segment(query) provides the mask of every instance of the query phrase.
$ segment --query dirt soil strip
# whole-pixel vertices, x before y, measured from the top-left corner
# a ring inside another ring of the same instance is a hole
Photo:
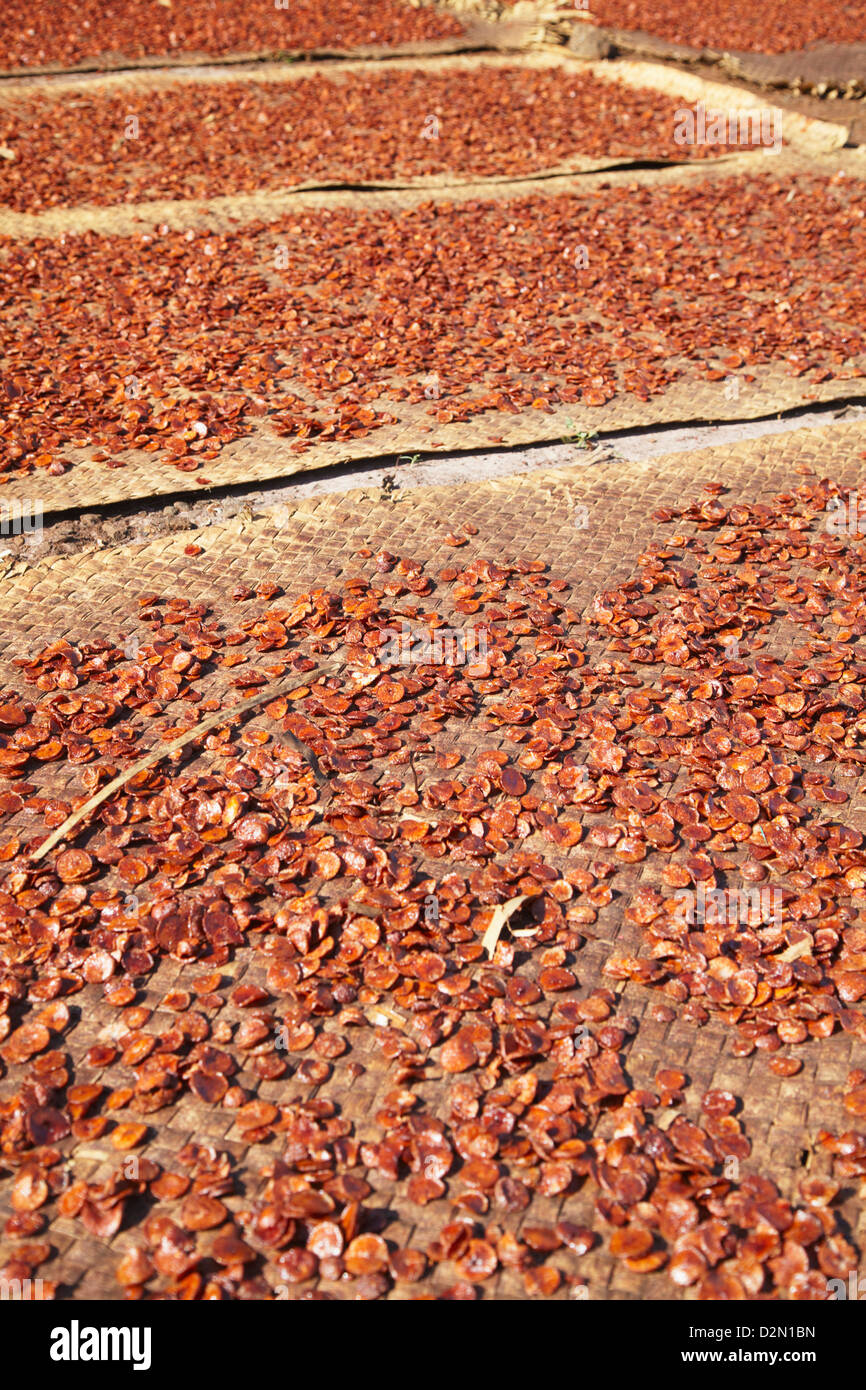
[[[651,520],[656,507],[685,505],[713,478],[728,489],[721,500],[766,501],[797,486],[805,467],[849,487],[863,486],[866,426],[848,425],[766,438],[725,447],[589,469],[560,469],[523,478],[450,487],[445,508],[441,489],[418,490],[405,502],[387,503],[362,492],[306,501],[278,531],[268,522],[218,528],[125,548],[106,566],[104,553],[50,560],[27,573],[8,575],[0,593],[5,642],[0,659],[0,678],[30,699],[35,693],[11,662],[49,639],[87,640],[132,631],[137,595],[145,589],[209,603],[219,619],[234,624],[239,611],[229,596],[234,584],[275,580],[291,595],[306,587],[330,586],[370,564],[355,553],[362,544],[426,561],[432,572],[481,557],[497,560],[542,559],[570,586],[569,604],[582,613],[595,594],[631,576],[639,553],[670,538],[671,528]],[[698,1027],[676,1009],[657,1014],[663,995],[630,981],[623,986],[617,1009],[640,1024],[623,1058],[632,1087],[652,1089],[658,1068],[681,1068],[688,1076],[681,1112],[694,1119],[707,1089],[727,1089],[743,1099],[742,1117],[753,1148],[743,1170],[773,1177],[786,1198],[795,1199],[801,1177],[826,1171],[828,1159],[813,1147],[819,1129],[841,1133],[852,1127],[840,1096],[848,1071],[862,1061],[862,1045],[843,1031],[795,1049],[804,1067],[794,1079],[770,1072],[767,1055],[732,1056],[733,1030],[714,1016]],[[189,1094],[174,1108],[156,1114],[141,1154],[178,1172],[177,1155],[191,1138],[228,1151],[238,1167],[238,1190],[225,1200],[233,1212],[248,1204],[263,1166],[275,1156],[274,1145],[249,1144],[233,1124],[233,1113]],[[117,1299],[121,1294],[113,1274],[132,1232],[106,1240],[86,1234],[80,1221],[53,1215],[44,1236],[53,1246],[52,1257],[38,1272],[61,1283],[60,1297]],[[632,892],[655,879],[647,863],[622,866],[613,902],[602,908],[575,958],[575,998],[612,983],[603,970],[610,957],[638,952],[641,930],[622,918]],[[353,1029],[352,1048],[317,1094],[333,1100],[363,1139],[393,1083],[393,1072],[375,1044],[372,1029]],[[564,1251],[557,1258],[588,1283],[590,1300],[665,1300],[685,1296],[663,1273],[638,1275],[610,1256],[607,1229],[599,1246],[579,1259]],[[451,1217],[447,1199],[420,1208],[407,1199],[405,1185],[370,1171],[377,1206],[390,1217],[385,1236],[423,1248]],[[118,1023],[98,984],[72,997],[74,1023],[62,1042],[79,1082],[101,1079],[84,1058],[102,1030]],[[602,1229],[593,1203],[598,1191],[589,1181],[567,1198],[535,1195],[521,1222],[534,1224],[565,1219]],[[63,1141],[72,1177],[96,1181],[117,1170],[118,1156],[107,1135],[88,1144]],[[174,1020],[159,1004],[168,990],[189,984],[190,968],[166,958],[149,978],[138,1002],[155,1010],[150,1028],[158,1033]],[[263,984],[267,962],[254,946],[242,946],[223,970],[223,996],[237,983]],[[307,1094],[296,1080],[261,1081],[246,1062],[236,1081],[252,1093],[283,1105]],[[44,795],[80,794],[80,770],[43,762],[35,774]],[[471,754],[502,740],[449,720],[436,744]],[[484,1300],[526,1300],[522,1280],[516,1271],[501,1270],[484,1285]],[[860,1248],[866,1239],[866,1216],[853,1183],[848,1183],[839,1210]],[[866,786],[847,778],[844,823],[866,829]],[[446,1113],[450,1078],[432,1077],[417,1087],[431,1113]],[[477,525],[479,533],[457,552],[443,542],[450,518]],[[554,866],[582,864],[593,852],[581,845],[563,856],[545,844],[544,853]],[[447,1266],[435,1269],[421,1287],[435,1292],[454,1279]],[[772,632],[766,651],[785,660],[788,638]],[[209,1017],[237,1024],[238,1012],[228,1000]],[[344,1066],[351,1059],[368,1067],[361,1081],[349,1082]],[[37,832],[39,817],[24,812],[20,829],[26,837]],[[575,529],[576,505],[588,507],[589,525]],[[3,1084],[15,1087],[27,1068],[14,1066]],[[10,1183],[3,1184],[0,1214],[7,1217]],[[184,546],[196,538],[204,552],[191,559]],[[400,1285],[387,1295],[395,1300],[412,1296]],[[532,969],[528,956],[519,958],[522,973]]]

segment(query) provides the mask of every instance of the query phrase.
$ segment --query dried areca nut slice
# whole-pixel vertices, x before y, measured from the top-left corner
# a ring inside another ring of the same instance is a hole
[[[732,1115],[737,1107],[736,1097],[729,1091],[716,1089],[706,1092],[701,1101],[701,1108],[708,1116],[721,1116]]]
[[[24,1023],[10,1034],[3,1048],[3,1055],[7,1062],[14,1064],[23,1063],[49,1047],[51,1040],[49,1029],[42,1023]]]
[[[314,1225],[307,1239],[306,1246],[320,1261],[326,1259],[334,1259],[342,1255],[345,1245],[345,1240],[343,1232],[337,1222],[325,1220]]]
[[[419,1205],[423,1206],[444,1196],[447,1190],[446,1185],[441,1179],[423,1176],[423,1174],[413,1174],[408,1181],[406,1190],[409,1200]]]
[[[106,1208],[87,1198],[81,1206],[80,1218],[86,1230],[91,1234],[103,1240],[108,1240],[116,1234],[120,1227],[123,1216],[123,1202],[117,1203],[114,1207]]]
[[[181,989],[174,989],[165,995],[162,1001],[161,1007],[176,1012],[184,1012],[190,1007],[191,997],[188,991]]]
[[[348,1273],[357,1276],[381,1272],[387,1268],[389,1258],[387,1245],[381,1237],[373,1235],[361,1235],[352,1240],[345,1250],[344,1261]]]
[[[618,1258],[627,1259],[638,1259],[649,1254],[653,1244],[652,1233],[645,1228],[632,1224],[621,1227],[614,1231],[610,1239],[610,1249],[612,1254]]]
[[[455,1262],[461,1277],[472,1283],[481,1282],[492,1276],[498,1267],[498,1258],[495,1247],[485,1240],[474,1238],[469,1240],[464,1250]]]
[[[839,1184],[830,1178],[816,1176],[811,1178],[804,1178],[799,1185],[799,1191],[804,1201],[811,1207],[825,1207],[831,1204],[839,1193]]]
[[[528,1298],[547,1297],[553,1296],[559,1288],[562,1281],[562,1276],[559,1270],[552,1266],[544,1265],[527,1270],[524,1275],[524,1287]]]
[[[802,1062],[796,1059],[781,1057],[773,1057],[769,1063],[770,1069],[778,1075],[785,1077],[790,1077],[798,1074],[802,1069]]]
[[[216,1198],[199,1193],[192,1193],[185,1197],[180,1207],[179,1220],[187,1230],[206,1230],[218,1226],[230,1216],[224,1204]]]
[[[343,1055],[348,1049],[348,1045],[345,1039],[339,1034],[328,1031],[322,1031],[317,1035],[313,1044],[313,1049],[319,1057],[329,1060],[333,1060]]]
[[[427,1259],[422,1250],[406,1248],[392,1253],[389,1262],[389,1266],[392,1277],[398,1282],[414,1283],[420,1281],[425,1275],[427,1268]]]
[[[315,1278],[319,1270],[319,1262],[316,1256],[312,1251],[301,1248],[292,1248],[281,1255],[276,1267],[281,1279],[290,1284],[300,1284]]]
[[[11,1239],[17,1239],[32,1236],[43,1230],[46,1224],[46,1218],[33,1211],[24,1211],[17,1212],[4,1222],[4,1234]]]
[[[123,1286],[141,1285],[147,1282],[155,1273],[154,1267],[146,1251],[141,1246],[136,1246],[129,1249],[123,1257],[120,1264],[117,1268],[115,1275],[117,1282]]]
[[[446,1042],[442,1048],[440,1055],[440,1064],[446,1073],[459,1073],[470,1069],[478,1064],[478,1053],[472,1041],[462,1031]]]
[[[231,1231],[223,1235],[218,1236],[213,1242],[210,1249],[211,1256],[219,1263],[227,1266],[250,1263],[258,1258],[255,1251],[234,1232]]]
[[[55,872],[63,884],[79,882],[89,876],[93,866],[93,861],[90,855],[84,851],[76,849],[68,849],[58,856],[55,866]]]
[[[549,1253],[561,1247],[564,1242],[557,1228],[548,1226],[524,1224],[521,1229],[522,1238],[529,1247],[536,1252]]]
[[[708,1267],[707,1262],[700,1252],[689,1247],[675,1252],[669,1262],[667,1272],[671,1281],[681,1287],[689,1287],[699,1282],[707,1272]]]
[[[635,1273],[643,1274],[655,1272],[667,1263],[668,1257],[666,1251],[656,1250],[644,1256],[633,1258],[627,1258],[625,1262],[626,1266]]]
[[[198,1069],[189,1074],[189,1088],[202,1100],[212,1104],[217,1104],[225,1097],[228,1090],[228,1082],[224,1076],[218,1073],[210,1074]]]
[[[332,1074],[332,1068],[326,1061],[311,1059],[305,1059],[298,1066],[295,1073],[297,1080],[308,1085],[318,1086],[324,1084]]]
[[[116,1149],[123,1150],[128,1150],[136,1147],[143,1142],[148,1132],[148,1125],[141,1123],[128,1122],[117,1126],[110,1136],[111,1142]]]
[[[66,1115],[60,1110],[50,1106],[41,1106],[28,1112],[26,1119],[26,1130],[34,1145],[39,1146],[56,1144],[70,1133],[70,1124]]]
[[[151,1184],[150,1191],[159,1201],[166,1201],[175,1200],[188,1191],[191,1179],[187,1176],[167,1171],[163,1173]]]
[[[233,1004],[240,1008],[246,1008],[265,1003],[269,998],[268,992],[260,986],[251,984],[241,984],[233,990],[230,997]]]
[[[41,1170],[35,1164],[28,1164],[19,1171],[12,1186],[10,1203],[14,1211],[21,1213],[34,1212],[47,1201],[49,1193],[48,1185]]]
[[[67,1027],[70,1020],[70,1009],[62,1000],[54,1000],[41,1009],[36,1017],[35,1022],[49,1028],[52,1032],[60,1033]]]
[[[589,1228],[575,1224],[566,1220],[561,1220],[555,1227],[556,1232],[563,1244],[570,1250],[579,1255],[585,1254],[595,1246],[597,1238]]]
[[[361,1276],[355,1280],[351,1288],[351,1298],[358,1301],[373,1301],[385,1296],[389,1286],[387,1276],[383,1273],[375,1273]]]

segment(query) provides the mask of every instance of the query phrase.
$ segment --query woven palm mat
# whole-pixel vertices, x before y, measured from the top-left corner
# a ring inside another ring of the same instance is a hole
[[[723,362],[728,350],[719,344],[719,380],[699,379],[686,361],[674,363],[684,374],[663,393],[644,400],[622,391],[605,404],[588,407],[542,403],[518,413],[506,413],[509,407],[491,409],[462,422],[437,418],[442,411],[430,397],[436,386],[423,385],[426,398],[416,403],[387,400],[382,407],[397,418],[357,438],[311,443],[303,454],[292,448],[292,438],[276,436],[266,419],[244,422],[250,432],[228,444],[199,470],[208,483],[198,485],[192,473],[183,480],[193,488],[256,482],[355,459],[407,455],[441,449],[458,451],[557,439],[583,431],[607,432],[667,422],[751,419],[810,403],[857,397],[866,364],[853,358],[830,380],[819,382],[791,375],[787,364],[777,362],[749,369],[733,387]],[[67,474],[52,478],[44,469],[24,477],[7,476],[2,488],[3,500],[38,500],[46,512],[91,508],[102,503],[177,492],[180,479],[167,458],[140,450],[114,455],[125,466],[111,469],[91,458],[94,449],[65,447],[52,452],[74,464]],[[604,188],[702,184],[756,167],[779,176],[844,171],[857,175],[865,164],[862,151],[844,149],[822,159],[783,152],[777,157],[738,155],[721,170],[711,167],[618,172],[538,183],[526,181],[484,189],[490,207],[500,198],[531,192],[539,197],[557,193],[591,194]],[[270,208],[269,226],[263,228],[263,256],[271,257],[270,241],[279,240],[280,227],[273,219],[280,205],[285,213],[302,209],[402,210],[444,204],[442,212],[480,192],[477,186],[428,195],[418,192],[358,194],[323,193],[226,200],[218,216],[213,205],[173,204],[175,226],[212,227],[225,235],[227,208],[250,215]],[[279,391],[263,402],[266,414],[280,406]],[[578,324],[587,310],[581,303],[574,310]],[[119,264],[129,257],[122,244],[117,248]],[[130,218],[129,211],[109,209],[107,213]],[[695,310],[683,302],[680,310],[686,317]],[[595,319],[594,333],[605,333]]]
[[[0,80],[11,80],[95,73],[119,70],[139,70],[181,68],[202,64],[230,67],[252,62],[310,60],[350,61],[354,59],[387,60],[400,57],[418,57],[481,50],[519,51],[543,36],[543,29],[536,21],[514,20],[494,24],[479,18],[460,16],[465,31],[462,35],[392,45],[359,45],[350,49],[324,47],[316,49],[267,48],[224,55],[214,55],[202,50],[131,58],[115,52],[93,56],[69,67],[58,64],[0,70]]]
[[[672,533],[650,516],[661,505],[686,505],[708,480],[723,482],[729,500],[767,501],[803,482],[803,468],[854,487],[863,479],[866,426],[849,424],[657,458],[640,465],[619,462],[559,469],[493,482],[412,491],[388,502],[361,490],[305,502],[276,525],[268,519],[213,528],[114,551],[51,559],[5,577],[0,596],[4,635],[0,679],[7,689],[35,696],[11,662],[57,637],[73,642],[132,633],[142,591],[206,602],[223,625],[235,628],[241,611],[229,596],[237,583],[279,582],[288,597],[309,587],[334,587],[373,565],[356,554],[361,546],[423,560],[432,577],[446,566],[483,558],[509,562],[541,559],[570,586],[562,599],[580,614],[596,593],[632,576],[639,553]],[[821,1127],[838,1133],[849,1127],[838,1090],[851,1067],[862,1064],[863,1048],[847,1032],[797,1048],[805,1067],[797,1078],[783,1080],[768,1070],[766,1056],[731,1056],[731,1030],[714,1018],[700,1029],[680,1017],[663,1023],[652,1016],[660,995],[630,981],[621,987],[618,1011],[639,1021],[638,1031],[625,1045],[624,1066],[634,1086],[651,1088],[659,1067],[680,1067],[689,1077],[681,1113],[696,1119],[701,1095],[712,1086],[731,1090],[743,1100],[742,1118],[753,1147],[743,1171],[768,1175],[792,1198],[807,1161],[813,1174],[824,1161],[811,1148]],[[238,1176],[238,1195],[226,1203],[239,1210],[257,1190],[256,1173],[277,1154],[278,1144],[245,1146],[227,1111],[186,1094],[179,1104],[148,1116],[151,1132],[140,1153],[176,1171],[178,1151],[190,1140],[213,1143],[231,1153]],[[45,1234],[57,1253],[39,1272],[60,1283],[60,1297],[118,1298],[113,1272],[130,1238],[123,1230],[108,1243],[87,1235],[77,1221],[56,1217]],[[373,1027],[349,1030],[352,1046],[319,1093],[334,1100],[362,1138],[379,1136],[372,1119],[393,1083],[391,1068],[373,1043]],[[650,880],[646,864],[627,866],[617,879],[618,895],[602,910],[573,959],[578,999],[613,982],[602,972],[609,957],[636,954],[640,929],[623,921],[629,885]],[[664,1273],[641,1277],[610,1258],[606,1232],[601,1245],[582,1259],[562,1250],[554,1261],[588,1282],[590,1300],[677,1297]],[[402,1185],[368,1173],[386,1220],[385,1237],[424,1248],[452,1215],[447,1198],[422,1208],[409,1203]],[[70,998],[76,1019],[63,1044],[79,1083],[98,1076],[82,1059],[102,1029],[118,1019],[96,985]],[[513,1226],[565,1219],[604,1229],[593,1208],[595,1189],[587,1182],[574,1196],[534,1199]],[[156,1010],[147,1029],[161,1033],[173,1020],[159,1005],[168,988],[186,988],[201,968],[165,961],[142,989],[138,1001]],[[87,1145],[62,1140],[73,1177],[96,1181],[118,1166],[107,1136]],[[437,751],[453,748],[472,758],[484,748],[513,745],[471,723],[451,721],[436,738]],[[223,971],[223,996],[238,982],[263,983],[265,965],[252,947],[239,948]],[[41,795],[71,795],[79,791],[78,771],[43,762],[33,776]],[[246,1089],[283,1104],[307,1094],[294,1079],[261,1083],[247,1066],[236,1079]],[[521,1278],[509,1270],[483,1285],[484,1298],[525,1299]],[[451,1078],[432,1078],[417,1087],[431,1113],[445,1113]],[[866,788],[846,780],[845,824],[866,825]],[[582,863],[594,853],[581,844],[563,860],[551,844],[528,844],[557,867]],[[842,1211],[855,1240],[866,1238],[856,1198],[851,1190]],[[457,551],[444,541],[449,526],[477,526],[477,533]],[[791,639],[787,631],[769,631],[768,651],[785,659]],[[421,1287],[441,1289],[454,1278],[449,1265],[437,1268]],[[349,1085],[343,1068],[350,1059],[368,1067],[365,1076]],[[210,1018],[238,1022],[240,1013],[227,1002]],[[12,1067],[0,1088],[9,1094],[25,1069]],[[37,818],[17,817],[25,838],[40,829]],[[8,1213],[9,1183],[0,1183],[0,1212]],[[225,677],[216,672],[207,694],[225,689]],[[205,771],[214,755],[205,754],[189,767]],[[588,525],[575,526],[576,509],[587,507]],[[518,956],[521,972],[532,971],[531,955]],[[203,547],[196,557],[185,554],[191,540]],[[412,1296],[400,1285],[390,1297]]]
[[[659,157],[651,146],[633,156],[594,157],[578,154],[560,165],[540,167],[529,175],[510,173],[508,151],[501,151],[499,172],[481,178],[463,175],[460,168],[416,177],[369,180],[294,180],[287,169],[273,175],[280,186],[207,198],[181,198],[100,204],[61,205],[33,213],[18,211],[0,202],[0,235],[20,239],[91,231],[124,235],[161,223],[177,227],[270,217],[291,209],[297,196],[341,191],[354,200],[378,191],[451,192],[468,196],[504,194],[542,182],[560,190],[562,177],[632,171],[641,182],[653,166],[700,176],[716,172],[782,171],[792,162],[837,154],[845,167],[866,168],[866,153],[843,149],[851,134],[846,124],[824,118],[832,109],[823,106],[821,118],[769,106],[765,97],[659,64],[632,61],[594,62],[574,57],[563,49],[527,51],[514,58],[490,53],[393,61],[385,69],[433,74],[524,69],[575,72],[609,83],[613,89],[651,91],[689,105],[670,109],[671,133],[680,114],[702,104],[709,114],[725,113],[740,118],[731,137],[736,144],[741,121],[745,141],[750,112],[765,119],[764,137],[755,122],[755,139],[781,138],[785,157],[781,164],[771,148],[745,148],[701,158],[689,158],[687,144],[682,145],[682,158]],[[299,68],[267,63],[241,68],[206,67],[13,81],[0,85],[0,108],[13,114],[23,101],[28,109],[35,98],[62,128],[64,102],[79,95],[124,97],[146,106],[149,92],[240,82],[285,85],[324,75],[338,85],[349,74],[366,75],[373,83],[384,70],[380,63],[348,60],[341,65],[308,63]],[[780,124],[765,125],[770,116]]]
[[[389,185],[387,181],[349,188],[343,183],[299,183],[290,189],[267,190],[202,199],[168,199],[124,204],[49,209],[36,213],[18,212],[0,204],[0,238],[28,241],[40,238],[59,238],[91,232],[101,235],[132,236],[164,226],[172,230],[197,229],[224,232],[227,226],[275,219],[301,208],[380,208],[398,210],[431,200],[454,202],[591,191],[603,186],[648,185],[763,173],[781,176],[794,172],[833,173],[840,169],[859,177],[866,169],[866,149],[834,148],[811,157],[800,149],[784,149],[776,156],[768,148],[670,164],[623,159],[614,161],[583,161],[581,174],[563,174],[550,170],[519,178],[506,175],[468,181],[457,174]],[[826,133],[835,146],[837,127],[815,121],[810,129]]]
[[[715,448],[680,452],[640,461],[603,461],[576,445],[573,466],[495,480],[400,490],[398,474],[394,504],[386,503],[377,490],[359,489],[305,499],[292,508],[281,502],[271,518],[236,517],[225,523],[109,550],[95,549],[71,557],[45,554],[30,564],[4,557],[0,601],[4,638],[0,654],[0,680],[23,689],[12,661],[32,654],[46,639],[82,637],[82,617],[95,635],[110,635],[129,628],[128,617],[137,613],[137,593],[163,590],[210,602],[239,582],[258,583],[281,571],[287,591],[360,573],[359,546],[381,547],[450,564],[484,552],[485,536],[521,558],[542,556],[586,597],[632,573],[632,534],[636,556],[660,530],[648,514],[661,505],[678,505],[704,480],[721,480],[732,493],[758,499],[796,487],[799,464],[855,488],[866,468],[866,422],[854,421],[763,436]],[[486,530],[456,551],[443,540],[459,519],[479,523],[483,516]],[[581,503],[589,507],[590,525],[576,532],[571,513]],[[206,550],[192,559],[184,553],[192,539]]]
[[[129,72],[91,77],[64,77],[39,81],[10,81],[0,86],[0,108],[14,114],[17,105],[39,99],[42,113],[62,127],[64,101],[80,96],[115,96],[136,102],[144,113],[150,92],[242,82],[289,86],[316,76],[325,76],[338,86],[349,73],[367,77],[372,84],[385,73],[405,71],[432,75],[486,71],[543,70],[585,74],[621,89],[656,92],[691,105],[701,102],[709,112],[759,113],[768,111],[766,98],[660,64],[627,61],[595,62],[575,58],[565,48],[527,51],[517,56],[478,54],[396,60],[387,63],[348,60],[342,63],[305,63],[301,67],[267,63],[245,68],[208,67]],[[843,148],[850,134],[845,124],[780,110],[782,137],[789,148],[807,155],[826,153]],[[578,154],[563,164],[539,168],[532,177],[542,178],[646,163],[658,159],[659,164],[701,164],[706,161],[690,159],[686,144],[679,159],[657,157],[650,143],[635,156],[592,157]],[[478,183],[476,176],[463,177],[458,167],[448,172],[401,179],[351,180],[351,188],[429,188]],[[290,172],[281,170],[277,176],[280,188],[312,189],[347,187],[346,181],[292,181]],[[484,178],[485,183],[511,180],[508,151],[502,151],[498,173]],[[738,157],[748,152],[736,149],[732,155],[712,155],[713,159]],[[672,106],[670,114],[672,131],[676,113]],[[75,162],[75,149],[70,148],[68,159]],[[762,150],[747,151],[760,159]],[[604,123],[607,112],[601,112],[598,119]],[[845,114],[828,110],[827,116]]]

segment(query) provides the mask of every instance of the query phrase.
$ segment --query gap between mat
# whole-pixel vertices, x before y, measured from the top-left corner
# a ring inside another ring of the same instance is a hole
[[[381,455],[333,464],[309,474],[213,486],[206,494],[193,490],[55,511],[44,524],[38,550],[27,536],[0,537],[0,575],[21,562],[38,563],[50,556],[61,556],[93,549],[108,550],[132,543],[147,543],[164,536],[200,530],[234,518],[252,520],[285,510],[311,498],[366,488],[377,491],[381,499],[402,503],[410,490],[496,480],[556,468],[603,468],[606,463],[629,462],[640,468],[660,456],[843,423],[866,423],[866,395],[843,401],[789,409],[756,419],[713,423],[701,419],[654,424],[587,436],[586,443],[542,441],[501,446],[490,450],[469,449]]]

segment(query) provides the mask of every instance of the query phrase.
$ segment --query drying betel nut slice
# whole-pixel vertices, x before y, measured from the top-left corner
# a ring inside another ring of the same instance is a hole
[[[373,1235],[361,1235],[354,1238],[345,1249],[344,1262],[348,1273],[357,1276],[376,1273],[387,1269],[389,1257],[387,1245],[381,1237]]]

